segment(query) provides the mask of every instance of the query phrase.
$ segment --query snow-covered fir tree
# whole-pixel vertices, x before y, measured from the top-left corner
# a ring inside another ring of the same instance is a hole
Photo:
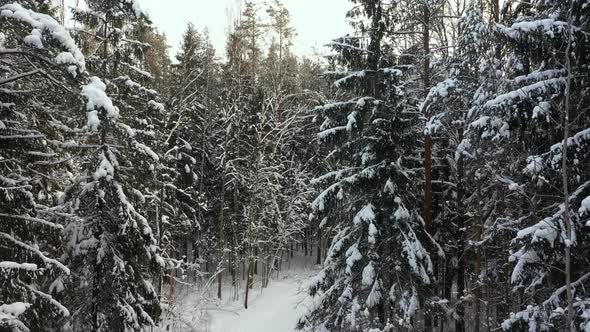
[[[74,167],[71,161],[72,151],[67,148],[67,142],[79,134],[70,112],[72,105],[80,105],[79,96],[80,85],[79,74],[85,71],[85,60],[73,39],[69,35],[66,29],[50,16],[48,5],[32,1],[0,2],[0,331],[36,331],[59,330],[71,313],[60,302],[64,289],[62,279],[71,275],[70,270],[59,259],[64,227],[53,219],[60,214],[52,208]]]
[[[585,50],[589,47],[587,15],[589,4],[585,1],[554,1],[549,3],[537,2],[511,7],[512,12],[495,29],[498,44],[503,44],[503,76],[497,92],[482,97],[486,100],[473,114],[471,126],[482,142],[495,141],[496,156],[511,154],[512,158],[499,163],[496,176],[509,193],[497,220],[510,224],[518,231],[514,235],[510,260],[514,263],[510,281],[520,298],[515,304],[520,309],[511,315],[502,326],[508,330],[584,330],[589,328],[586,289],[588,275],[584,258],[588,218],[584,201],[589,194],[587,141],[588,137],[588,118],[584,111],[588,103],[587,96],[588,55]]]
[[[161,188],[156,172],[162,170],[155,140],[161,135],[159,120],[165,116],[163,105],[157,102],[157,93],[139,84],[152,76],[140,68],[142,49],[148,47],[135,38],[141,33],[144,15],[136,1],[92,1],[86,10],[77,9],[74,17],[103,38],[100,48],[89,57],[89,69],[103,75],[103,79],[93,76],[82,89],[81,96],[85,102],[84,112],[87,118],[83,128],[86,138],[83,144],[95,147],[78,165],[80,174],[60,199],[61,209],[76,216],[69,219],[66,229],[68,238],[67,263],[75,273],[68,281],[69,291],[64,302],[74,310],[67,329],[75,331],[90,329],[96,331],[139,331],[157,323],[161,309],[154,281],[164,262],[160,255],[156,231],[159,224],[157,209],[163,203],[156,191]]]
[[[419,108],[415,85],[404,80],[416,73],[400,59],[384,52],[389,19],[393,8],[378,1],[361,1],[362,11],[351,15],[364,17],[371,22],[361,37],[344,37],[331,43],[338,54],[338,65],[346,71],[329,74],[342,76],[335,83],[337,87],[350,90],[342,94],[347,99],[318,107],[316,119],[321,126],[319,136],[324,143],[332,143],[326,157],[331,166],[330,172],[313,181],[324,188],[312,205],[313,211],[311,218],[324,229],[333,229],[334,237],[321,271],[310,283],[309,290],[314,297],[314,305],[300,321],[299,328],[306,330],[335,330],[364,331],[370,329],[389,331],[398,328],[412,328],[417,321],[418,310],[428,308],[427,300],[434,296],[427,288],[432,283],[433,263],[428,247],[437,247],[432,237],[425,231],[420,212],[420,187],[415,184],[421,174],[415,156],[420,134]],[[438,248],[433,254],[442,254]]]

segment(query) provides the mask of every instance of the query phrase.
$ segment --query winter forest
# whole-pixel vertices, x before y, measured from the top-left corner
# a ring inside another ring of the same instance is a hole
[[[77,0],[74,5],[56,0],[0,0],[0,332],[52,331],[151,332],[167,331],[392,332],[590,331],[590,0],[342,0],[350,11],[340,18],[351,27],[325,44],[322,54],[298,55],[292,48],[297,31],[287,6],[279,0],[242,2],[239,13],[228,24],[224,51],[214,48],[208,31],[187,23],[180,45],[172,45],[137,0]],[[183,11],[170,0],[170,11]]]

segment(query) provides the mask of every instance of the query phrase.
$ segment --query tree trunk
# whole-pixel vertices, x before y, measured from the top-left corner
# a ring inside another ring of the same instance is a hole
[[[322,244],[321,246],[322,241],[321,228],[318,227],[317,240],[318,238],[317,249],[317,253],[316,264],[319,265],[321,264],[321,250]]]
[[[254,256],[254,269],[253,273],[257,275],[258,275],[258,262],[259,250],[257,246],[255,247]]]
[[[425,138],[424,163],[425,180],[424,187],[424,218],[426,230],[428,233],[432,233],[432,211],[433,207],[432,180],[432,138],[428,133]],[[424,99],[428,95],[430,83],[430,49],[429,45],[430,37],[430,13],[427,3],[423,7],[423,48],[424,54],[423,79]],[[426,309],[425,316],[425,332],[429,332],[432,331],[432,320],[429,312]],[[423,115],[429,120],[431,115],[427,113]]]
[[[187,263],[190,265],[194,263],[195,262],[194,255],[194,247],[193,245],[195,241],[195,234],[196,233],[192,232],[187,239],[186,244],[186,251]],[[192,266],[190,266],[188,271],[187,280],[189,283],[193,281],[194,271]]]
[[[480,278],[481,272],[482,250],[479,244],[475,248],[476,252],[474,272],[475,276],[474,285],[474,332],[480,332],[481,308],[481,289]],[[483,221],[481,208],[482,202],[481,189],[481,185],[478,180],[475,181],[478,181],[477,186],[477,198],[476,233],[476,241],[481,243],[483,231]]]
[[[464,188],[463,184],[464,174],[464,158],[463,154],[460,154],[457,163],[457,195],[456,199],[457,213],[457,222],[460,232],[457,252],[457,256],[460,257],[455,272],[457,279],[457,302],[462,301],[461,297],[464,295],[465,283],[465,259],[463,258],[465,254],[465,232],[461,231],[465,226],[465,207],[463,203],[464,197]],[[465,332],[464,311],[464,306],[460,304],[456,308],[457,318],[455,321],[455,332]],[[463,141],[463,128],[459,128],[459,141]]]
[[[222,170],[221,196],[219,220],[220,220],[219,225],[218,239],[219,243],[219,265],[220,271],[218,271],[218,286],[217,295],[218,299],[222,299],[222,293],[223,271],[223,265],[225,246],[224,232],[225,216],[225,186],[227,179],[225,160],[224,162]],[[228,142],[229,139],[227,133],[224,139],[224,146],[223,150],[227,152]]]
[[[249,290],[251,287],[251,274],[252,266],[251,261],[252,260],[248,259],[248,267],[246,275],[246,282],[245,295],[244,308],[247,309],[248,309],[248,304]]]
[[[171,306],[174,302],[175,288],[174,271],[175,270],[171,270],[169,276],[169,296],[168,303]]]
[[[567,160],[569,133],[569,118],[571,95],[571,79],[572,73],[571,60],[572,30],[573,0],[570,4],[568,22],[568,40],[566,50],[566,66],[567,76],[565,92],[565,106],[563,118],[563,124],[564,128],[563,132],[562,153],[562,176],[564,199],[564,212],[563,217],[566,230],[565,257],[565,271],[567,294],[568,307],[566,323],[566,330],[575,331],[574,320],[573,295],[571,279],[571,257],[572,225],[570,213],[570,202],[568,180],[568,165]]]
[[[308,255],[308,229],[306,229],[308,228],[304,229],[304,236],[303,240],[304,252],[306,258]]]
[[[465,291],[465,270],[464,266],[465,262],[462,258],[457,269],[457,300],[461,302],[464,295]],[[456,308],[458,318],[455,322],[455,332],[466,332],[465,325],[464,313],[465,313],[464,305],[460,304]]]

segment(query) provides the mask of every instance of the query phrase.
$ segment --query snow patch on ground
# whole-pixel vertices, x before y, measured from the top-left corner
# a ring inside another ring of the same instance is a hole
[[[205,289],[196,287],[185,290],[175,303],[173,310],[168,311],[168,317],[161,326],[159,331],[166,331],[166,325],[171,325],[172,331],[183,332],[286,332],[294,331],[298,320],[307,310],[311,303],[305,292],[306,283],[310,278],[318,273],[319,267],[313,264],[314,257],[306,257],[297,252],[291,262],[283,262],[283,270],[278,275],[275,271],[267,288],[261,290],[260,276],[256,276],[254,287],[250,290],[248,308],[244,310],[244,291],[245,281],[240,280],[241,286],[237,302],[233,300],[232,287],[228,282],[223,285],[223,301],[216,300],[216,280],[212,279]],[[225,280],[229,281],[229,276],[224,276]]]

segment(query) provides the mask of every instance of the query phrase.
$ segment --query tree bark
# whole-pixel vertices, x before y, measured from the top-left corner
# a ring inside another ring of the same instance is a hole
[[[563,217],[566,230],[565,261],[565,271],[567,294],[568,307],[566,323],[567,329],[571,331],[575,331],[574,320],[573,295],[571,280],[571,256],[572,226],[569,206],[570,202],[568,182],[568,165],[567,160],[569,133],[569,118],[571,94],[571,62],[572,30],[573,0],[570,0],[570,5],[568,23],[568,39],[565,56],[566,56],[566,67],[567,75],[565,91],[565,106],[563,118],[563,124],[564,128],[563,132],[562,153],[562,177],[564,197],[564,213]]]
[[[424,163],[425,180],[424,187],[424,219],[426,231],[430,234],[432,231],[432,210],[433,206],[432,197],[432,145],[433,145],[431,136],[428,133],[425,138]],[[423,9],[423,49],[424,53],[423,76],[423,87],[424,99],[428,95],[430,84],[430,11],[427,4],[424,4]],[[432,331],[432,319],[427,310],[425,313],[425,331],[428,332]],[[429,120],[431,115],[428,113],[423,115]]]
[[[474,332],[480,332],[481,306],[481,287],[480,283],[481,265],[482,256],[481,249],[478,244],[475,249],[476,253],[474,273],[475,274],[474,287]],[[479,242],[482,240],[483,228],[483,223],[481,207],[482,202],[481,191],[481,186],[478,179],[478,183],[477,194],[477,198],[476,235],[476,241]]]
[[[457,222],[459,230],[459,240],[457,252],[459,259],[457,266],[455,268],[455,273],[457,277],[457,302],[462,301],[461,297],[464,295],[465,285],[465,262],[464,258],[465,250],[465,233],[463,230],[465,226],[465,206],[463,202],[464,198],[464,187],[463,183],[464,175],[464,159],[463,154],[460,154],[457,161],[457,196],[456,200],[457,212]],[[455,321],[455,332],[465,332],[464,311],[464,305],[458,304],[456,310],[458,318]],[[463,128],[459,128],[459,141],[463,141],[464,135]]]
[[[251,287],[251,276],[252,264],[250,259],[248,259],[248,267],[246,275],[246,284],[245,293],[244,308],[247,309],[248,309],[248,304],[249,290]]]
[[[321,264],[321,250],[322,244],[321,246],[322,241],[321,228],[318,227],[317,239],[318,239],[317,249],[317,253],[316,264],[319,265]]]

